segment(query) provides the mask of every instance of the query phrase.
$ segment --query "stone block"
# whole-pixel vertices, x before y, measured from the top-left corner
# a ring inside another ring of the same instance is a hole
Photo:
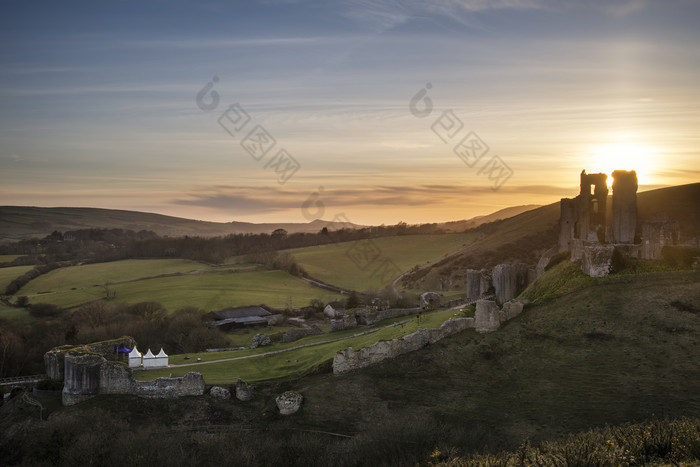
[[[491,300],[479,300],[476,302],[475,321],[475,328],[477,332],[492,332],[499,328],[501,320],[500,317],[500,311],[496,302]]]

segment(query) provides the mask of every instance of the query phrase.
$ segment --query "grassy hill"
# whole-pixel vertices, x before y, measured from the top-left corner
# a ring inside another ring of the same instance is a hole
[[[652,417],[700,416],[700,360],[696,359],[700,343],[700,275],[696,272],[664,273],[611,277],[560,296],[543,305],[532,307],[494,333],[482,335],[469,330],[424,349],[341,378],[319,376],[299,381],[296,386],[306,395],[304,410],[297,423],[350,432],[370,432],[370,437],[401,433],[402,427],[414,427],[402,436],[416,441],[427,435],[436,445],[456,447],[467,452],[484,449],[516,448],[526,437],[536,442],[596,426],[637,421]]]
[[[499,220],[481,227],[475,231],[478,235],[476,239],[437,263],[426,265],[406,276],[403,283],[405,287],[419,290],[436,289],[441,283],[450,282],[453,288],[462,290],[465,286],[465,269],[491,268],[499,263],[510,262],[524,262],[534,267],[543,252],[558,243],[558,223],[560,212],[560,202],[551,204],[533,209],[503,220]],[[641,222],[658,218],[663,212],[667,218],[680,222],[681,242],[700,237],[700,211],[697,207],[697,201],[700,197],[700,183],[665,188],[637,193],[638,221],[638,232]],[[608,217],[611,222],[612,205],[612,196],[608,197]]]
[[[312,247],[288,250],[302,267],[313,277],[334,285],[355,290],[378,289],[390,283],[402,273],[416,266],[441,259],[443,256],[472,242],[477,236],[472,233],[462,233],[458,234],[426,235],[414,235],[398,236],[331,244]],[[386,260],[391,261],[387,274],[382,274],[382,266],[387,265]]]
[[[661,418],[700,417],[700,272],[684,271],[612,276],[563,288],[545,303],[531,307],[493,333],[479,334],[470,329],[417,351],[344,376],[321,373],[286,382],[259,383],[253,401],[219,400],[207,397],[162,401],[123,396],[102,396],[68,409],[52,405],[48,422],[23,422],[37,410],[27,406],[21,419],[18,406],[7,403],[0,420],[14,439],[26,439],[27,453],[48,453],[77,459],[85,452],[116,456],[110,445],[129,446],[128,450],[155,464],[166,462],[165,454],[186,445],[175,464],[216,463],[222,459],[243,465],[406,465],[504,449],[516,450],[527,438],[533,445],[595,428],[601,429],[552,446],[563,457],[594,451],[602,439],[618,444],[625,436],[642,451],[654,456],[660,449],[679,450],[674,437],[660,438],[674,431],[686,439],[698,439],[697,433],[678,431],[696,428],[689,421],[674,425],[650,422],[628,428],[604,427]],[[264,372],[296,364],[302,374],[310,364],[299,355],[299,361],[270,358],[258,368],[219,367],[221,381],[228,384],[243,372]],[[300,411],[289,417],[278,416],[273,397],[286,390],[299,390],[305,398]],[[542,276],[552,284],[552,276],[565,275],[574,280],[579,272],[563,263]],[[608,465],[620,465],[625,454],[604,441],[600,448],[616,455]],[[84,441],[80,449],[72,449],[74,439],[94,439],[92,451]],[[481,458],[490,465],[500,465],[497,458]],[[23,423],[23,430],[10,430],[11,423]],[[644,436],[654,439],[645,445]]]
[[[293,307],[307,306],[314,297],[329,301],[337,298],[336,294],[314,287],[282,271],[250,271],[251,265],[236,265],[217,268],[186,260],[168,259],[154,260],[128,260],[68,267],[54,270],[31,281],[15,295],[26,295],[31,303],[48,303],[64,307],[73,307],[89,301],[105,298],[104,283],[109,282],[109,290],[117,293],[111,301],[134,303],[146,301],[158,301],[171,311],[187,306],[198,307],[209,311],[231,306],[263,304],[283,309],[290,301]]]

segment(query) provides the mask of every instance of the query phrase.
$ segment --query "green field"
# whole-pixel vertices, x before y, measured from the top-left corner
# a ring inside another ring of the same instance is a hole
[[[12,266],[14,267],[0,268],[0,294],[4,294],[7,286],[15,279],[34,268],[34,266]]]
[[[209,353],[189,354],[189,360],[184,359],[185,355],[172,355],[169,360],[170,364],[192,363],[197,358],[201,358],[203,362],[207,362],[250,355],[255,355],[311,343],[343,338],[342,340],[320,344],[273,355],[200,365],[134,372],[135,377],[140,380],[150,380],[168,375],[181,376],[191,371],[202,372],[207,384],[233,384],[240,378],[246,381],[255,381],[297,378],[309,373],[316,368],[329,362],[338,351],[350,347],[357,349],[369,346],[380,340],[388,340],[398,338],[416,331],[418,327],[417,320],[412,316],[403,316],[384,321],[372,327],[380,330],[365,335],[353,337],[353,335],[368,330],[363,328],[356,328],[335,333],[312,336],[290,343],[273,345],[262,348],[237,351]],[[421,328],[437,328],[446,320],[455,316],[455,311],[438,311],[426,315],[421,322]],[[379,329],[388,324],[406,320],[411,321],[400,325]]]
[[[460,234],[426,235],[413,235],[389,237],[332,244],[288,250],[311,276],[333,285],[359,291],[380,288],[390,283],[399,275],[417,265],[438,260],[445,255],[475,240],[475,234],[469,233]],[[388,266],[392,263],[397,267]]]
[[[15,259],[24,255],[0,255],[0,263],[11,262]]]
[[[26,309],[18,308],[6,305],[4,303],[0,303],[0,320],[27,322],[34,321],[36,318],[31,317]]]
[[[110,290],[115,291],[116,295],[112,301],[134,303],[146,301],[158,301],[171,311],[188,306],[193,306],[209,311],[234,306],[257,304],[265,304],[272,307],[284,308],[288,302],[294,307],[307,306],[314,297],[328,301],[338,298],[336,294],[309,285],[299,279],[281,271],[261,271],[245,273],[220,273],[183,275],[135,281],[110,286]],[[33,295],[21,289],[20,294],[29,296],[30,303],[49,303],[64,307],[72,307],[88,301],[104,298],[105,294],[103,287],[65,288],[39,293],[39,288],[35,286]]]
[[[193,273],[197,271],[207,271],[213,268],[198,262],[181,259],[151,259],[145,260],[133,259],[119,261],[81,265],[56,269],[33,280],[19,291],[17,295],[30,295],[47,292],[60,292],[77,288],[87,288],[104,284],[177,273]]]

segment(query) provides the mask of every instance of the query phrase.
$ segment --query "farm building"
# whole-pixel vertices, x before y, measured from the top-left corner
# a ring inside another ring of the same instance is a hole
[[[270,312],[259,306],[250,306],[246,307],[231,308],[217,311],[211,313],[215,320],[208,323],[210,327],[218,327],[224,330],[240,327],[262,325],[267,325],[269,320],[272,315]]]

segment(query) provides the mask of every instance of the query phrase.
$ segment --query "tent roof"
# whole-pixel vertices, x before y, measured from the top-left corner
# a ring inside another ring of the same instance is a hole
[[[167,358],[168,356],[169,355],[165,354],[164,349],[163,351],[162,347],[156,358]]]
[[[140,357],[143,355],[138,351],[136,346],[135,345],[133,349],[130,353],[129,351],[129,357],[131,358]]]
[[[155,357],[149,348],[147,352],[143,357],[146,358],[155,358]]]

